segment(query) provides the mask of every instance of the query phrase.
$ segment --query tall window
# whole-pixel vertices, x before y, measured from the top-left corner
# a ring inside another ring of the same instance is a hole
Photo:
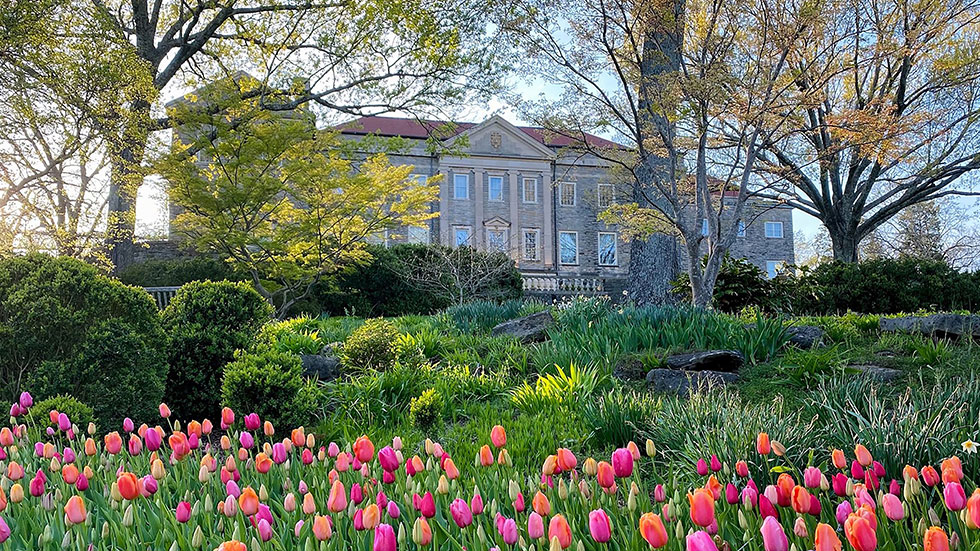
[[[469,174],[454,174],[454,199],[468,199],[469,183]]]
[[[487,229],[487,246],[490,251],[497,252],[507,252],[507,246],[506,229]]]
[[[597,200],[599,208],[605,208],[615,203],[615,184],[599,184],[598,187]]]
[[[709,232],[709,223],[707,219],[702,219],[701,231],[701,235],[704,236],[708,236]]]
[[[785,261],[766,261],[766,269],[768,278],[773,279],[784,269],[785,265]]]
[[[522,259],[528,261],[535,261],[539,260],[540,229],[523,229],[523,246]]]
[[[576,196],[576,184],[572,182],[562,182],[560,185],[560,205],[568,207],[575,206]]]
[[[617,251],[617,237],[616,233],[610,232],[598,232],[598,248],[599,252],[598,259],[599,266],[615,266],[618,264]]]
[[[782,222],[776,222],[766,221],[765,224],[765,234],[767,238],[783,238],[783,226]]]
[[[491,201],[503,201],[503,177],[499,176],[490,176],[488,180],[488,199]]]
[[[744,221],[739,220],[737,224],[737,236],[740,237],[745,237],[746,233],[746,229]]]
[[[578,264],[578,233],[571,231],[563,231],[559,233],[559,259],[561,264],[567,264],[571,265]]]
[[[455,246],[472,246],[471,239],[471,228],[468,226],[454,226],[454,240]]]
[[[533,178],[525,178],[522,180],[523,192],[523,203],[537,203],[537,179]]]

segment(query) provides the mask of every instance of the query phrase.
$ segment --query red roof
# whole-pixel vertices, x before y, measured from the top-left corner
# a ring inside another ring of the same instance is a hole
[[[365,116],[337,126],[343,134],[393,136],[408,138],[426,139],[434,132],[449,130],[447,121],[427,120],[420,120],[408,118],[373,116]],[[528,127],[520,126],[519,129],[536,141],[546,146],[559,148],[577,145],[579,141],[569,137],[556,134],[541,127]],[[586,138],[589,144],[597,147],[616,148],[621,148],[621,144],[587,133]],[[464,122],[455,122],[451,132],[446,138],[452,137],[478,125],[478,123]]]

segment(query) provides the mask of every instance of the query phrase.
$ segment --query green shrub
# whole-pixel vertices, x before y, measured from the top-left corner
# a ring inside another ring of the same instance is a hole
[[[44,427],[52,426],[56,428],[57,423],[50,423],[49,412],[53,410],[66,414],[71,422],[78,427],[81,431],[85,431],[88,424],[95,421],[93,409],[72,396],[63,394],[45,399],[35,403],[30,410],[26,418],[29,425]],[[114,430],[113,426],[105,428],[109,430]]]
[[[167,380],[166,401],[179,419],[216,418],[220,408],[219,398],[222,386],[222,376],[225,365],[233,359],[236,350],[245,348],[252,343],[263,324],[271,318],[273,308],[251,286],[245,283],[203,281],[183,285],[163,313],[164,324],[170,336],[169,359],[171,367]]]
[[[246,274],[236,272],[227,262],[208,256],[194,256],[194,257],[169,260],[153,260],[129,265],[119,272],[119,279],[127,284],[145,287],[168,286],[178,286],[195,281],[219,281],[223,280],[242,281],[247,279]]]
[[[502,303],[490,301],[476,301],[447,308],[446,313],[458,330],[465,333],[487,333],[495,326],[505,321],[519,317],[525,304],[519,300],[510,300]]]
[[[423,429],[427,429],[432,427],[440,420],[443,408],[443,402],[439,393],[434,389],[429,388],[420,395],[412,399],[410,405],[410,417],[414,426]]]
[[[648,424],[657,411],[657,405],[649,395],[621,389],[614,389],[595,399],[582,402],[579,412],[583,423],[588,429],[587,444],[601,448],[612,447],[624,447],[631,441],[642,441],[641,437],[648,431]]]
[[[100,275],[95,268],[75,259],[36,254],[0,260],[0,358],[0,393],[9,397],[27,388],[39,399],[66,393],[94,406],[96,417],[104,424],[113,425],[124,417],[150,421],[162,397],[167,367],[165,354],[166,340],[155,303],[146,292]]]
[[[234,360],[225,367],[221,391],[222,404],[243,415],[255,412],[263,419],[283,428],[299,426],[310,422],[313,412],[310,408],[316,405],[316,397],[310,395],[310,389],[304,383],[300,358],[295,355],[276,351],[263,346],[260,350],[236,352]]]
[[[394,365],[397,358],[396,341],[398,334],[393,324],[389,321],[379,318],[366,320],[362,326],[354,330],[344,342],[341,352],[341,361],[345,367],[362,370],[376,370],[383,371],[389,369]]]
[[[723,258],[716,281],[712,301],[714,307],[723,312],[736,313],[745,308],[754,307],[770,311],[779,309],[773,291],[773,285],[764,271],[744,258],[737,258],[727,255]],[[678,278],[671,284],[673,293],[690,301],[691,297],[690,278],[688,273],[682,272]]]
[[[533,386],[526,382],[514,389],[511,394],[512,403],[520,410],[526,413],[532,413],[536,411],[558,409],[571,412],[580,403],[587,400],[608,381],[594,366],[578,368],[573,362],[567,372],[559,366],[555,366],[555,373],[543,374],[537,378]]]

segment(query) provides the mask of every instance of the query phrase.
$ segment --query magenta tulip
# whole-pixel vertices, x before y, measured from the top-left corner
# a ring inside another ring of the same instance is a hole
[[[598,509],[590,512],[589,517],[589,527],[592,538],[598,543],[607,543],[611,538],[611,521],[607,513],[602,509]]]
[[[395,532],[390,524],[380,523],[375,529],[375,533],[373,551],[396,551],[397,547],[397,541]]]
[[[629,450],[625,448],[620,448],[612,453],[612,465],[615,476],[619,478],[630,477],[633,471],[633,457]]]
[[[175,516],[177,521],[181,523],[185,523],[189,521],[191,514],[191,504],[185,501],[181,501],[176,508]]]
[[[780,523],[773,517],[767,517],[764,521],[760,530],[763,540],[763,544],[765,551],[788,551],[789,546],[788,539]]]
[[[687,536],[686,541],[686,547],[687,551],[719,551],[711,536],[706,531],[697,531]]]

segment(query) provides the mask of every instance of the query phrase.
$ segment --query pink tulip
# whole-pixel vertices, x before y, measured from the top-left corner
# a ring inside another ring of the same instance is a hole
[[[340,451],[339,446],[334,442],[330,442],[327,449],[327,453],[330,458],[337,458]]]
[[[734,504],[738,503],[739,499],[739,494],[737,489],[734,484],[728,483],[726,486],[726,501],[730,504]]]
[[[33,398],[29,392],[23,391],[19,398],[19,404],[21,409],[26,413],[26,410],[33,406]]]
[[[711,536],[706,531],[698,531],[687,536],[686,541],[686,547],[687,551],[718,551],[717,547]]]
[[[891,479],[889,486],[889,493],[893,494],[897,496],[901,493],[901,487],[899,483],[896,479]]]
[[[515,511],[519,513],[524,511],[525,507],[525,500],[522,492],[518,492],[518,497],[514,500],[513,504]]]
[[[589,517],[589,527],[592,538],[598,543],[607,543],[611,538],[611,522],[609,517],[603,509],[598,509],[590,512]]]
[[[882,498],[882,506],[887,518],[893,521],[901,521],[905,516],[904,506],[899,498],[893,494],[884,494]]]
[[[160,434],[154,429],[150,429],[145,432],[144,438],[147,450],[151,452],[159,450],[162,444],[162,438]]]
[[[820,487],[822,474],[819,468],[811,466],[806,468],[803,476],[804,484],[807,488],[812,489]]]
[[[854,460],[851,465],[851,478],[858,480],[864,479],[865,472],[864,469],[858,461]]]
[[[64,413],[59,413],[58,418],[58,423],[59,429],[63,432],[67,431],[71,428],[71,424],[68,416]]]
[[[358,483],[354,483],[351,487],[350,494],[350,499],[355,505],[359,505],[363,500],[364,498],[362,486]]]
[[[630,451],[625,448],[620,448],[612,453],[612,466],[616,477],[621,478],[632,476],[633,468],[633,457]]]
[[[394,449],[389,446],[387,446],[378,452],[378,458],[383,470],[393,472],[399,468],[399,462]]]
[[[393,519],[399,518],[400,514],[400,509],[394,501],[389,501],[386,507],[386,511],[389,517]]]
[[[73,463],[76,459],[76,455],[72,448],[66,446],[62,453],[64,463]]]
[[[427,518],[431,518],[435,516],[435,507],[433,495],[429,492],[427,492],[419,499],[419,504],[417,508],[422,515]]]
[[[269,522],[265,519],[260,519],[257,524],[257,530],[259,534],[261,541],[265,542],[269,541],[272,537],[272,528]]]
[[[151,496],[157,492],[158,488],[158,482],[151,475],[147,475],[142,478],[142,494],[145,498]]]
[[[764,521],[760,530],[763,539],[763,543],[765,551],[788,551],[789,546],[788,539],[780,523],[773,517],[767,517]]]
[[[39,497],[44,493],[45,487],[45,479],[39,476],[35,476],[29,484],[29,490],[31,495],[35,497]],[[37,472],[40,474],[40,471]]]
[[[514,545],[518,540],[518,532],[516,522],[514,519],[505,519],[502,524],[498,529],[506,545]],[[542,520],[541,529],[543,533],[543,522]]]
[[[14,417],[15,418],[21,415],[22,413],[20,406],[16,403],[13,403],[10,408],[9,415],[10,417]]]
[[[741,495],[741,499],[743,506],[750,508],[755,508],[758,504],[758,492],[753,485],[749,485],[742,489]]]
[[[946,506],[951,511],[959,511],[965,508],[967,500],[964,489],[962,487],[958,482],[950,482],[945,485],[943,493]]]
[[[847,495],[847,486],[848,480],[847,476],[842,473],[838,473],[833,476],[831,480],[834,493],[839,497],[843,497]]]
[[[666,501],[666,494],[664,486],[661,484],[657,484],[654,491],[654,498],[656,502],[660,503]]]
[[[852,507],[848,501],[843,501],[838,505],[836,509],[835,516],[839,524],[843,525],[847,518],[853,511]]]
[[[544,533],[544,524],[543,519],[537,512],[532,512],[528,518],[528,524],[527,528],[528,534],[531,539],[537,539],[543,537]]]
[[[770,517],[774,517],[778,518],[778,513],[772,503],[765,495],[759,497],[759,505],[760,515],[764,518]]]
[[[375,530],[375,536],[374,540],[373,551],[396,551],[397,545],[396,535],[391,525],[382,523],[377,526]]]
[[[242,432],[239,436],[239,441],[242,447],[246,449],[251,449],[254,445],[254,438],[250,432]]]
[[[286,461],[287,455],[285,447],[280,441],[272,445],[272,459],[275,464],[281,464]]]
[[[5,520],[0,516],[0,544],[4,543],[10,536],[12,532]]]
[[[710,467],[713,472],[718,472],[722,470],[722,465],[716,454],[712,454],[710,461]]]
[[[185,501],[181,501],[176,508],[175,516],[177,521],[181,523],[185,523],[189,521],[191,514],[191,504]]]
[[[124,431],[128,433],[134,431],[135,427],[134,423],[131,418],[127,417],[123,420],[123,427]]]
[[[457,498],[450,504],[450,510],[452,518],[459,528],[464,528],[472,524],[473,520],[473,514],[470,508],[463,499]]]
[[[250,431],[258,430],[261,426],[261,422],[260,418],[257,413],[253,412],[245,416],[244,420],[246,429]]]
[[[294,535],[298,538],[300,535],[304,522],[303,520],[298,520],[294,526]]]
[[[89,487],[89,482],[87,478],[84,474],[80,474],[76,480],[75,486],[78,491],[86,491]]]
[[[481,494],[476,494],[471,498],[470,507],[474,515],[479,515],[483,513],[484,509],[484,503]]]
[[[702,458],[697,461],[696,467],[697,473],[701,476],[706,476],[708,473],[708,465],[706,461]]]
[[[815,494],[810,494],[810,504],[808,512],[811,516],[819,518],[819,516],[822,510],[822,506],[820,501]]]

